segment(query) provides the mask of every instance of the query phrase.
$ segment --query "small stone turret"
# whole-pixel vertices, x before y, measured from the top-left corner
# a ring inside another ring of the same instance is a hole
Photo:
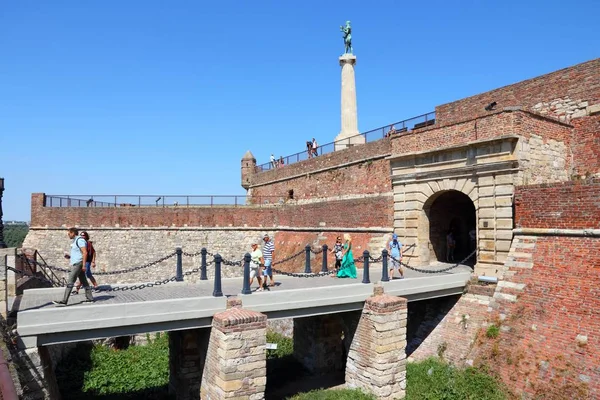
[[[241,185],[244,189],[248,190],[250,186],[251,176],[255,173],[256,165],[256,160],[252,153],[248,150],[243,157],[241,161]]]

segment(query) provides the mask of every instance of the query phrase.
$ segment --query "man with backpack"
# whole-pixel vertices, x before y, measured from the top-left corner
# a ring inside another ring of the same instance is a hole
[[[70,253],[65,253],[64,257],[70,260],[70,269],[68,277],[67,286],[62,300],[52,302],[58,307],[63,307],[67,305],[70,294],[78,277],[85,290],[86,298],[85,303],[93,303],[94,299],[93,298],[91,289],[87,281],[85,272],[83,268],[85,259],[87,261],[87,242],[83,237],[79,236],[79,230],[73,227],[68,229],[68,237],[72,240]]]
[[[92,268],[96,268],[96,256],[97,254],[88,233],[86,231],[82,231],[80,235],[82,237],[86,240],[87,245],[86,247],[87,253],[87,257],[86,261],[84,265],[85,269],[85,274],[86,276],[94,287],[94,289],[98,289],[98,285],[92,273]],[[78,294],[80,289],[82,285],[81,281],[76,285],[74,294]]]
[[[401,265],[402,255],[402,250],[403,244],[398,240],[398,236],[394,233],[392,237],[392,241],[389,244],[390,257],[391,257],[390,279],[393,279],[394,271],[396,268],[400,274],[400,279],[404,278],[403,274],[403,270]]]

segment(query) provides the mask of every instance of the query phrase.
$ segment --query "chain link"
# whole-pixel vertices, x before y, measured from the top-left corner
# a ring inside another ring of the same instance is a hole
[[[322,248],[315,250],[311,247],[310,250],[310,252],[316,255],[320,254],[324,251],[323,250]]]
[[[399,263],[406,268],[417,272],[429,274],[442,273],[446,272],[458,267],[458,266],[465,265],[464,263],[475,254],[477,250],[475,250],[463,259],[455,264],[448,267],[442,269],[434,270],[423,269],[412,267],[393,257],[389,257],[393,260]]]
[[[300,278],[311,278],[327,276],[331,275],[338,272],[336,270],[332,270],[327,272],[312,273],[297,273],[287,272],[275,269],[272,269],[273,272],[279,275],[281,275]]]
[[[273,266],[277,265],[282,264],[295,258],[305,253],[305,250],[300,250],[300,251],[294,254],[279,261],[275,262],[272,263]]]

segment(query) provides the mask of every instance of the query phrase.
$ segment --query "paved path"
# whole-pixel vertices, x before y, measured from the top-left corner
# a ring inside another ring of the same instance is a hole
[[[62,298],[63,288],[33,289],[24,291],[19,307],[17,326],[23,347],[28,347],[149,332],[210,327],[213,314],[226,309],[226,296],[241,295],[243,278],[229,278],[222,281],[223,297],[213,297],[213,281],[201,281],[197,283],[172,282],[165,285],[138,290],[114,291],[101,291],[94,294],[96,301],[91,304],[82,302],[85,297],[83,292],[70,298],[68,307],[55,307],[50,301]],[[381,264],[374,264],[370,270],[370,284],[361,284],[363,270],[359,270],[358,279],[338,279],[327,276],[308,278],[276,276],[277,286],[270,290],[241,296],[243,307],[264,313],[271,319],[304,317],[314,315],[343,312],[362,309],[364,301],[372,294],[373,284],[381,280]],[[405,271],[405,279],[396,279],[383,283],[385,292],[392,295],[405,297],[411,301],[461,294],[471,275],[471,269],[466,266],[460,266],[448,272],[432,274],[421,273],[410,270]],[[440,263],[429,268],[440,269],[450,265]]]
[[[149,288],[120,291],[109,291],[111,287],[131,286],[134,284],[110,285],[100,286],[99,291],[94,293],[95,304],[118,304],[139,302],[212,296],[214,287],[213,279],[194,283],[172,282],[162,285]],[[355,284],[362,285],[363,269],[358,269],[358,279],[340,279],[327,276],[300,278],[281,275],[275,275],[276,286],[264,292],[256,292],[258,285],[256,279],[252,286],[253,293],[258,295],[296,289],[317,288]],[[55,308],[51,301],[62,299],[64,289],[47,289],[43,290],[28,290],[19,305],[19,312],[34,309]],[[222,279],[222,294],[227,297],[241,294],[243,279],[238,277]],[[371,264],[369,277],[372,284],[381,280],[382,270],[381,264]],[[77,306],[90,307],[89,303],[82,303],[85,297],[83,288],[78,295],[71,295],[68,306]],[[427,274],[405,269],[404,274],[407,282],[414,278],[420,278],[436,276],[441,274]],[[441,275],[449,275],[461,272],[471,272],[467,266],[461,266]],[[428,267],[434,270],[446,268],[452,264],[439,263]],[[400,281],[397,271],[393,281]]]

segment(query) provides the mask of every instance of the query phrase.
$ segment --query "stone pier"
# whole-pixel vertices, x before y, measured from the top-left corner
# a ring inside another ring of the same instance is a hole
[[[339,58],[339,63],[342,68],[341,77],[341,130],[335,139],[335,151],[341,150],[355,145],[365,143],[365,137],[359,136],[358,126],[357,109],[356,88],[354,67],[356,63],[356,57],[352,54],[345,54]]]
[[[366,392],[374,394],[377,398],[382,400],[401,399],[405,397],[406,381],[406,353],[407,300],[403,298],[390,296],[383,293],[383,287],[376,285],[374,291],[374,295],[366,300],[360,321],[351,345],[346,364],[346,385],[350,388],[359,388]]]
[[[214,315],[200,393],[202,399],[218,400],[225,399],[241,399],[256,400],[263,399],[266,385],[266,333],[267,317],[263,314],[241,308],[241,299],[228,299],[227,310]]]

